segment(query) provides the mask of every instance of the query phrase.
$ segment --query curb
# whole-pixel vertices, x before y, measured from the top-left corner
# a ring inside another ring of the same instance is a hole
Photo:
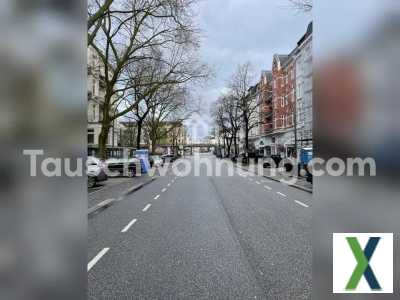
[[[114,204],[116,202],[120,201],[122,197],[121,196],[118,200],[111,198],[112,199],[107,199],[103,201],[88,209],[88,217],[90,217],[107,208]],[[152,178],[144,182],[138,184],[130,188],[124,192],[123,191],[123,196],[125,196],[130,194],[140,189],[146,185],[147,185],[155,180],[156,180],[157,177],[152,177]]]
[[[89,207],[88,213],[88,217],[90,217],[102,210],[103,210],[112,205],[112,204],[117,201],[114,199],[107,199],[90,208]]]
[[[313,190],[296,184],[289,184],[281,182],[280,180],[272,177],[270,177],[266,175],[262,175],[262,176],[271,180],[285,184],[307,192],[312,194],[313,192]]]
[[[152,177],[152,178],[146,181],[136,185],[128,189],[124,192],[123,191],[123,196],[129,195],[130,194],[140,189],[146,185],[147,185],[155,180],[156,180],[157,177]]]
[[[285,184],[304,191],[312,194],[313,192],[313,190],[296,184],[290,184],[282,182],[281,181],[281,180],[265,175],[262,175],[262,177],[267,178],[274,181],[279,182],[283,184]],[[237,165],[237,167],[238,167],[248,172],[250,172],[249,170]]]

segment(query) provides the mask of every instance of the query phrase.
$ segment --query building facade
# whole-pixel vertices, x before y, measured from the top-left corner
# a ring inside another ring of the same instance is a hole
[[[271,151],[271,146],[272,140],[271,135],[273,131],[273,106],[272,102],[273,98],[273,93],[272,89],[273,85],[273,77],[271,71],[262,71],[262,72],[259,84],[259,100],[260,104],[259,109],[259,117],[260,123],[258,128],[259,130],[259,138],[257,144],[258,154],[261,156],[270,156],[272,152]]]
[[[296,131],[297,151],[305,147],[313,147],[313,109],[312,111],[313,103],[312,91],[313,86],[312,46],[312,23],[310,23],[304,36],[297,42],[296,65]]]
[[[253,95],[253,100],[259,103],[257,112],[258,124],[249,132],[249,153],[254,152],[261,156],[279,155],[283,158],[297,158],[301,148],[313,148],[313,116],[312,51],[312,23],[310,23],[305,34],[300,39],[291,53],[286,55],[274,54],[272,64],[272,71],[262,71],[260,80],[255,86],[250,88],[248,95]],[[239,153],[244,153],[245,133],[242,127],[238,134]],[[223,144],[222,138],[218,143]]]
[[[89,47],[87,53],[87,61],[88,65],[87,78],[87,92],[88,96],[87,111],[88,126],[87,131],[88,155],[96,156],[98,149],[98,141],[102,126],[101,123],[103,117],[104,101],[106,91],[106,87],[104,82],[105,78],[105,68],[97,54],[93,48]],[[120,147],[121,131],[118,120],[115,120],[111,127],[107,141],[107,148],[108,156],[114,156],[119,155],[118,147]]]
[[[295,146],[294,115],[296,103],[295,88],[296,84],[295,71],[295,62],[293,52],[288,55],[274,55],[272,68],[273,80],[272,94],[273,126],[273,131],[271,137],[271,155],[279,155],[282,157],[292,157],[296,155]]]
[[[187,145],[187,137],[188,133],[187,128],[182,122],[178,121],[174,121],[172,122],[165,122],[162,127],[164,127],[160,130],[166,132],[165,137],[160,140],[157,149],[154,151],[158,154],[173,154],[182,153],[185,145]]]

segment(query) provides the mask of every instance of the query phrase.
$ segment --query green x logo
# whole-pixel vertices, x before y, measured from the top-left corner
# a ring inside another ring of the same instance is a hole
[[[364,276],[372,290],[381,290],[380,286],[369,263],[374,252],[379,242],[380,237],[371,237],[368,242],[363,252],[360,245],[356,237],[346,237],[347,241],[357,261],[357,265],[346,287],[347,291],[356,290],[356,289],[363,275]]]

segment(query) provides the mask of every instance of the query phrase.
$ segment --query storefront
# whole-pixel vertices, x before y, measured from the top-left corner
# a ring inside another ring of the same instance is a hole
[[[254,144],[256,144],[256,148],[258,152],[259,156],[267,157],[271,156],[271,150],[272,152],[271,145],[272,141],[271,137],[262,137],[258,139],[258,141]]]
[[[279,155],[284,158],[290,157],[294,157],[296,155],[294,131],[287,131],[289,132],[284,132],[279,134],[275,134],[271,139],[272,139],[271,144],[271,154],[274,155]]]

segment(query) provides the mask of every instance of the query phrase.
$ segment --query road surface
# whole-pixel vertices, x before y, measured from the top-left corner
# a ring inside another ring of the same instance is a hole
[[[303,299],[311,299],[311,254],[311,218],[312,198],[310,193],[236,169],[232,177],[223,172],[223,176],[206,176],[204,168],[198,177],[193,172],[186,177],[176,177],[170,168],[167,174],[88,220],[88,299]],[[217,159],[210,155],[202,157],[209,158],[214,166]],[[193,165],[194,158],[189,158],[189,162]]]

